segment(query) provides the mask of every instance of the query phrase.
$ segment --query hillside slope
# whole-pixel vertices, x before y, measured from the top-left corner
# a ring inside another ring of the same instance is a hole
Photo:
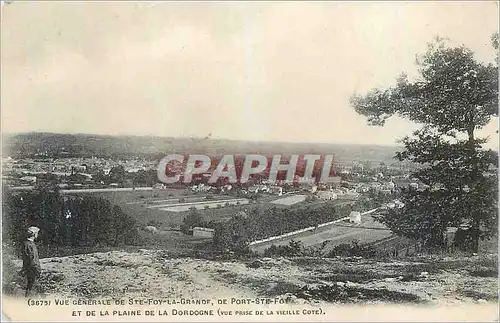
[[[242,261],[226,261],[189,258],[173,258],[166,251],[141,250],[135,253],[120,251],[41,259],[43,272],[40,283],[41,289],[46,296],[89,297],[109,296],[123,297],[216,298],[230,295],[234,297],[283,297],[298,302],[363,303],[407,303],[446,304],[480,302],[497,302],[497,255],[488,255],[454,258],[425,258],[388,262],[357,258],[335,259],[303,258],[265,258]],[[12,292],[18,296],[22,295],[22,280],[19,276],[17,282],[11,282]],[[20,269],[20,261],[15,261],[15,268]]]

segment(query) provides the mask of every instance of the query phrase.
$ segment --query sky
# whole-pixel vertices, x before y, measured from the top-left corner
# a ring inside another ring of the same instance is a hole
[[[411,122],[393,117],[382,127],[368,126],[365,117],[357,114],[349,104],[349,98],[355,93],[362,94],[373,88],[392,86],[402,71],[416,76],[415,55],[424,53],[428,42],[437,36],[449,38],[452,44],[463,44],[473,50],[480,61],[491,62],[495,57],[490,38],[499,28],[497,2],[152,2],[12,2],[2,7],[1,90],[2,126],[3,132],[47,132],[202,137],[266,141],[345,143],[391,145],[418,127]],[[489,146],[498,147],[498,120],[496,119],[478,133],[482,136],[492,136]]]

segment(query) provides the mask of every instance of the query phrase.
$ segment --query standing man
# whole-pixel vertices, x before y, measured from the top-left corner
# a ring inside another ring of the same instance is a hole
[[[27,285],[26,290],[25,297],[28,297],[32,295],[32,291],[36,284],[41,272],[41,267],[37,247],[34,241],[38,238],[39,228],[33,226],[28,228],[27,233],[27,238],[23,241],[22,250],[23,267],[22,269],[27,278]]]

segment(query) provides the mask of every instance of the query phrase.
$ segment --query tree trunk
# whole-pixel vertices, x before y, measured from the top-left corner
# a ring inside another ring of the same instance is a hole
[[[472,226],[470,231],[471,237],[471,246],[472,252],[478,253],[479,247],[480,225],[480,221],[474,210],[475,209],[473,205],[469,205],[470,209],[473,214],[471,214],[472,222]],[[471,161],[473,165],[472,170],[472,174],[471,179],[472,177],[471,189],[475,189],[475,185],[474,181],[478,179],[478,171],[475,164],[475,159],[474,161],[476,155],[474,137],[474,131],[475,127],[473,124],[468,130],[468,142],[470,150],[470,155]]]

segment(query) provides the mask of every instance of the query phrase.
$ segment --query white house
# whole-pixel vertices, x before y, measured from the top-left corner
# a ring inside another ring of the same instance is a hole
[[[156,234],[158,233],[158,229],[154,226],[147,226],[143,229],[146,231],[151,233]]]
[[[358,211],[351,211],[349,218],[349,222],[353,223],[357,223],[357,224],[361,223],[361,213]]]
[[[327,200],[332,200],[337,199],[337,194],[336,194],[332,191],[317,191],[316,194],[320,199]]]
[[[270,187],[269,188],[269,193],[274,194],[280,196],[284,195],[283,194],[283,188],[279,186],[272,186]]]
[[[164,184],[160,183],[157,183],[153,185],[153,189],[162,190],[162,189],[166,189],[166,186]]]
[[[360,194],[356,192],[349,191],[341,195],[339,195],[339,199],[346,200],[355,200],[359,198]]]
[[[386,185],[384,185],[386,189],[392,190],[395,189],[395,183],[391,181],[388,182],[384,184]]]
[[[215,230],[213,229],[201,227],[194,227],[193,230],[193,235],[194,237],[213,238]]]

